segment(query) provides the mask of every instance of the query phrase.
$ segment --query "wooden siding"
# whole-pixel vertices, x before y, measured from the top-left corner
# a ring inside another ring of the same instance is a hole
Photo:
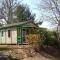
[[[18,24],[19,23],[15,24],[11,24],[4,27],[1,27],[0,30],[1,31],[3,30],[3,37],[0,35],[1,39],[0,37],[0,44],[17,44],[17,42],[18,40],[23,42],[24,43],[24,41],[22,39],[23,38],[22,35],[22,29],[24,29],[28,30],[26,29],[31,30],[31,28],[37,27],[32,23],[30,21],[29,23],[25,23],[20,25],[20,23]],[[21,30],[19,38],[17,37],[17,29],[21,29]],[[11,36],[9,38],[8,35],[8,30],[12,31],[11,32]],[[0,31],[0,34],[2,33]],[[19,39],[21,37],[21,40]],[[29,32],[30,34],[30,31]],[[30,39],[29,38],[29,40],[30,40]],[[26,41],[27,43],[27,40]]]
[[[1,30],[0,33],[0,44],[17,44],[17,33],[16,28],[9,28],[7,29]],[[12,31],[11,32],[11,36],[9,38],[8,35],[8,30]],[[1,31],[3,31],[3,36],[1,35]]]

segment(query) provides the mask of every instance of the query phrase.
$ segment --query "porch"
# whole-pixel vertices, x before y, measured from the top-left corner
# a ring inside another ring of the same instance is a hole
[[[29,44],[31,39],[33,36],[34,35],[30,33],[34,31],[34,28],[17,28],[17,44]],[[34,36],[34,38],[35,38],[35,37]]]

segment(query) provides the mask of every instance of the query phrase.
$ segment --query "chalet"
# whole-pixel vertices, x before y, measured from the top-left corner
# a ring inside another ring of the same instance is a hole
[[[23,21],[25,22],[21,22],[12,24],[8,24],[4,26],[0,27],[0,44],[27,44],[29,39],[25,37],[27,36],[25,35],[29,35],[29,34],[32,30],[33,29],[37,27],[32,21]]]

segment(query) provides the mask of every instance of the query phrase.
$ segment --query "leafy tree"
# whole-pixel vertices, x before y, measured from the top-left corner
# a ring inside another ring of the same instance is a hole
[[[54,32],[48,31],[46,31],[44,35],[45,37],[45,39],[43,39],[43,45],[49,46],[58,47],[57,34],[57,33],[53,31]]]
[[[17,19],[18,17],[19,21],[21,21],[24,20],[22,21],[27,20],[34,20],[35,14],[32,15],[28,7],[27,7],[23,5],[18,5],[16,11]]]
[[[35,29],[33,33],[36,34],[40,34],[40,38],[37,42],[37,45],[42,46],[46,46],[46,47],[50,46],[55,47],[59,47],[59,45],[57,40],[58,36],[57,38],[57,33],[54,31],[49,31],[45,28],[41,28],[39,29]]]

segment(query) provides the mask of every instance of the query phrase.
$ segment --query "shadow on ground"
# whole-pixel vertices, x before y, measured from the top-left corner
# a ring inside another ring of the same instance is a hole
[[[13,58],[10,56],[6,56],[2,55],[4,56],[0,56],[0,60],[18,60],[20,59]]]
[[[47,58],[50,58],[55,57],[55,59],[53,60],[60,60],[60,49],[51,47],[45,47],[47,48],[42,48],[39,53]]]
[[[0,48],[0,51],[9,50],[11,49],[8,48]]]
[[[10,48],[2,47],[4,48],[0,48],[0,60],[21,60],[19,59],[18,59],[12,56],[7,55],[7,56],[4,54],[10,50],[14,50]],[[12,52],[12,54],[13,54],[13,53]]]

